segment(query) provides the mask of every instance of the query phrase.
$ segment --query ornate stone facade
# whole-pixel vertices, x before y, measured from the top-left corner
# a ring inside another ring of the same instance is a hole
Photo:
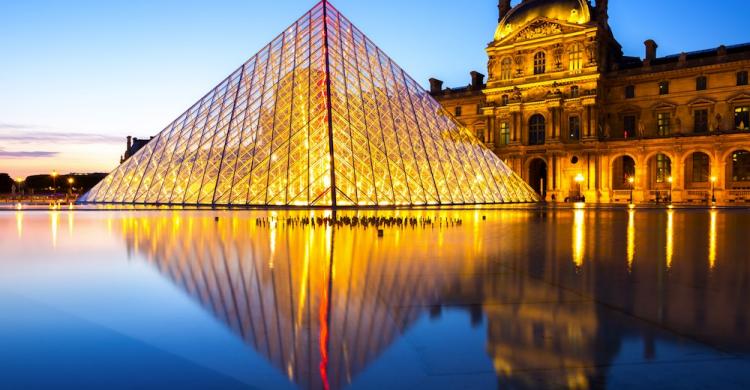
[[[645,59],[624,56],[608,25],[607,2],[599,0],[595,7],[582,0],[526,0],[512,9],[506,0],[500,2],[501,16],[494,40],[486,49],[489,57],[487,83],[478,85],[476,74],[470,87],[444,90],[440,81],[432,80],[432,94],[539,192],[549,201],[577,200],[583,197],[589,202],[650,202],[664,201],[670,198],[675,202],[711,202],[728,203],[750,201],[750,87],[747,80],[750,67],[750,44],[730,46],[657,58],[657,43],[647,40]]]

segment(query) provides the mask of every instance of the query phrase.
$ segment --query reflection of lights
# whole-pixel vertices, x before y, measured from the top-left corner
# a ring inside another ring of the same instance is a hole
[[[709,263],[711,270],[715,267],[717,251],[717,213],[714,209],[710,213],[710,220],[709,243]]]
[[[666,258],[667,268],[671,268],[672,264],[673,257],[674,241],[674,211],[670,210],[667,214],[668,214],[667,228],[666,247]]]
[[[628,268],[629,272],[632,271],[632,266],[634,261],[635,249],[635,211],[631,210],[628,212],[629,216],[627,230],[627,258]]]
[[[69,212],[67,213],[68,217],[68,226],[69,236],[73,236],[74,221],[73,218],[73,212]]]
[[[18,237],[22,239],[23,227],[23,214],[21,211],[17,211],[16,214],[16,220]]]
[[[583,266],[584,255],[584,251],[585,231],[584,223],[585,211],[582,209],[578,209],[574,211],[574,230],[573,253],[573,260],[577,267]]]
[[[59,213],[55,211],[54,211],[50,213],[51,221],[51,229],[52,243],[53,247],[56,247],[57,243],[57,239],[58,223]]]

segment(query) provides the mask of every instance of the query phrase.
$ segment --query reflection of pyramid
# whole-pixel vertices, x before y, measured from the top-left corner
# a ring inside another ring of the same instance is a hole
[[[120,166],[82,198],[82,202],[99,203],[217,205],[344,206],[435,205],[528,202],[538,200],[532,190],[496,156],[463,128],[411,78],[336,10],[324,1],[315,7],[160,133],[140,151]]]

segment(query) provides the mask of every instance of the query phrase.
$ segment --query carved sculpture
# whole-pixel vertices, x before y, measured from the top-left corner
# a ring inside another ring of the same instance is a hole
[[[540,20],[533,23],[528,27],[518,33],[516,37],[515,41],[527,40],[551,35],[556,34],[562,33],[562,29],[559,24],[551,23],[547,21]]]

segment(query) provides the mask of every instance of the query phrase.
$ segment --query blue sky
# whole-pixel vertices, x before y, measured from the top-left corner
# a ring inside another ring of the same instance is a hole
[[[65,0],[0,0],[0,171],[18,175],[50,171],[109,171],[117,165],[126,135],[145,137],[156,133],[316,3],[311,0],[223,0],[205,1],[183,0]],[[484,50],[493,35],[497,22],[496,0],[378,0],[335,0],[331,2],[417,80],[426,85],[429,76],[443,79],[448,87],[468,84],[470,70],[485,72],[487,59]],[[659,43],[660,56],[750,41],[746,22],[750,4],[747,0],[695,1],[612,0],[610,8],[611,25],[627,55],[643,56],[643,41],[651,37]]]

